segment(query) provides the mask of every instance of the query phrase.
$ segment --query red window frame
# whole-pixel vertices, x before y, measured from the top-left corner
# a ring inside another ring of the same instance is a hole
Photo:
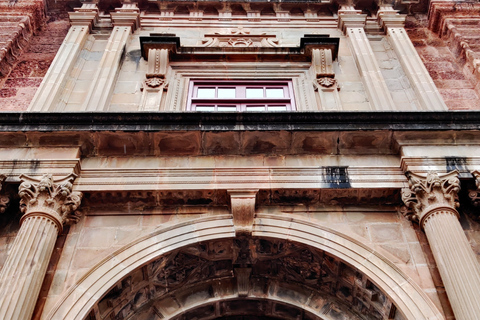
[[[229,81],[213,80],[191,80],[189,86],[187,105],[187,111],[224,112],[265,111],[269,112],[288,111],[296,110],[293,92],[292,80],[233,80]],[[235,89],[235,96],[219,97],[220,89]],[[199,89],[210,89],[210,96],[199,96]],[[263,90],[261,96],[248,96],[254,92],[248,90],[255,89],[257,94],[261,88]],[[283,96],[276,96],[281,88]],[[214,89],[213,97],[211,94]]]

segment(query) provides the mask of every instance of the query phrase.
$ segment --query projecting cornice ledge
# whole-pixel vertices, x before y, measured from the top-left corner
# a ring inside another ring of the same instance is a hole
[[[346,131],[369,130],[419,131],[428,130],[480,130],[480,112],[475,111],[455,112],[448,111],[444,112],[288,112],[266,113],[242,113],[154,112],[116,113],[94,112],[66,113],[16,113],[0,113],[0,132],[36,131],[41,132],[70,131],[142,131],[146,132],[163,131],[273,131],[281,130],[294,131]]]

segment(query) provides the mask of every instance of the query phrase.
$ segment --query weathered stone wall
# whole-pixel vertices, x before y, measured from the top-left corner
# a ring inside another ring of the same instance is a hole
[[[470,33],[478,34],[480,31],[480,26],[473,24],[467,24],[461,29],[467,39],[467,42],[460,36],[450,32],[441,37],[442,31],[437,32],[433,31],[429,27],[429,21],[426,15],[417,15],[407,17],[406,29],[421,58],[450,110],[480,110],[480,99],[479,80],[470,65],[464,51],[461,50],[462,45],[473,41],[475,37],[471,37]],[[478,46],[471,43],[473,48]]]
[[[25,45],[28,49],[22,54],[18,58],[13,64],[11,72],[3,80],[0,80],[0,110],[5,111],[25,111],[34,95],[56,54],[67,32],[70,25],[68,21],[64,20],[47,22],[42,29],[37,31],[35,35],[31,37]]]

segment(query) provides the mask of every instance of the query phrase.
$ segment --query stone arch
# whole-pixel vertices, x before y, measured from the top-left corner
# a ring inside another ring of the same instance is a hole
[[[419,320],[424,319],[444,319],[442,315],[424,292],[407,276],[382,254],[364,244],[358,240],[320,225],[304,220],[273,215],[257,215],[253,231],[253,237],[288,240],[321,250],[344,261],[364,274],[391,299],[405,319]],[[101,299],[114,285],[126,277],[131,272],[163,255],[183,247],[197,243],[219,239],[234,239],[235,233],[231,215],[219,215],[214,217],[203,218],[162,229],[141,238],[122,248],[99,263],[93,268],[71,288],[67,292],[52,310],[48,314],[44,319],[84,319],[95,303]]]

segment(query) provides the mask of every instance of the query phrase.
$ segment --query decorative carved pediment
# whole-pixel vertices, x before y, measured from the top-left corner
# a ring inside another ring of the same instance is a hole
[[[207,47],[278,47],[279,41],[275,39],[277,37],[274,35],[264,33],[257,35],[251,34],[249,29],[245,29],[241,27],[235,29],[231,29],[221,33],[205,34],[205,39],[201,40],[200,46]]]
[[[24,213],[22,220],[31,215],[42,215],[48,217],[56,223],[59,230],[62,229],[63,224],[76,223],[79,219],[79,213],[75,210],[79,207],[82,197],[82,192],[72,192],[73,182],[76,177],[74,173],[64,178],[54,180],[51,174],[44,174],[41,179],[37,179],[24,175],[19,176],[22,182],[19,187],[20,205],[21,212]]]

